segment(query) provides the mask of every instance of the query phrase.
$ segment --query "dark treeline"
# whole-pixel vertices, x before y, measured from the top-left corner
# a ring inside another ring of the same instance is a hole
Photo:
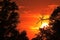
[[[40,31],[35,38],[31,39],[34,40],[60,40],[60,6],[59,6],[55,9],[54,9],[53,13],[51,15],[49,21],[50,19],[49,28],[45,29],[43,28],[41,29],[40,27],[39,31]]]
[[[0,0],[0,40],[29,40],[27,36],[26,35],[26,31],[24,31],[20,33],[17,31],[16,27],[19,22],[18,17],[19,19],[18,13],[16,12],[18,9],[18,7],[15,2],[13,2],[10,0]]]

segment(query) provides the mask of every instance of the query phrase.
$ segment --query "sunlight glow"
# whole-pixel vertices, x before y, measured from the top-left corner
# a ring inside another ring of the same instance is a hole
[[[37,20],[38,23],[33,25],[33,26],[30,27],[30,29],[34,34],[37,34],[39,31],[40,28],[44,28],[45,31],[47,29],[49,28],[49,15],[44,15],[44,17],[42,18],[42,20],[40,20],[41,21]],[[39,19],[40,19],[40,18]],[[44,20],[45,19],[45,20]],[[38,21],[39,21],[39,22]]]
[[[46,22],[47,23],[42,23],[41,27],[40,28],[48,27],[48,23]]]

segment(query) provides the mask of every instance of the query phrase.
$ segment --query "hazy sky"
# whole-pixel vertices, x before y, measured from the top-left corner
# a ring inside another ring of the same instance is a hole
[[[56,6],[60,5],[60,0],[14,0],[17,4],[19,8],[20,20],[21,22],[18,26],[19,31],[21,29],[22,30],[26,30],[28,34],[29,38],[35,37],[34,36],[35,33],[37,33],[35,31],[36,30],[32,30],[29,28],[33,26],[34,25],[36,25],[34,24],[38,21],[40,14],[45,15],[50,15],[54,9],[55,7],[56,9]],[[35,32],[34,35],[33,33],[33,32]]]

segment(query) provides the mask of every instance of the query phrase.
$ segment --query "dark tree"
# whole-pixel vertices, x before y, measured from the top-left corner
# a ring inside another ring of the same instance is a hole
[[[58,6],[53,12],[50,17],[50,19],[51,19],[55,20],[57,17],[58,16],[60,16],[60,6]],[[56,18],[55,18],[55,17],[56,17]]]
[[[18,8],[18,7],[15,2],[11,2],[11,0],[0,0],[0,40],[22,40],[20,39],[22,34],[23,38],[21,39],[24,40],[22,39],[28,40],[27,36],[26,38],[26,33],[24,33],[24,32],[20,34],[17,30],[16,28],[18,21],[19,23],[18,19],[19,17],[17,12]],[[25,34],[25,35],[24,36],[24,34]],[[24,39],[24,37],[25,37],[25,38]]]
[[[23,31],[22,33],[21,31],[20,38],[18,39],[23,40],[29,40],[27,36],[26,31]]]
[[[40,27],[39,31],[40,31],[38,35],[37,33],[37,36],[31,40],[60,40],[60,6],[58,6],[53,12],[50,17],[50,21],[52,21],[48,24],[50,25],[48,29],[43,28],[41,29]]]
[[[54,19],[54,23],[51,25],[53,25],[52,29],[56,32],[52,35],[56,35],[54,36],[55,40],[60,40],[60,7],[59,5],[55,11],[54,9],[54,13],[53,11],[52,16],[55,15],[54,18],[50,18],[53,19]],[[54,14],[55,12],[56,14],[57,15]]]

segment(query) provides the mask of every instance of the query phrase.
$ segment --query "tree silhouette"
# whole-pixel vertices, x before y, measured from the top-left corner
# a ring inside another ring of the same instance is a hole
[[[18,39],[23,40],[29,40],[27,36],[25,35],[27,35],[26,32],[27,31],[23,31],[22,33],[21,31],[20,38]]]
[[[58,6],[53,12],[50,17],[50,21],[52,21],[48,24],[50,25],[48,29],[43,28],[41,29],[40,27],[39,31],[40,31],[35,38],[31,39],[34,40],[60,40],[60,6]]]
[[[53,20],[57,19],[54,17],[57,17],[60,11],[60,6],[58,6],[53,12],[50,17],[50,19],[55,19]]]
[[[26,36],[26,33],[24,33],[24,30],[23,33],[20,34],[19,32],[17,31],[16,26],[17,26],[17,24],[19,21],[18,21],[19,16],[18,16],[18,13],[16,12],[18,10],[18,7],[15,2],[11,2],[11,0],[2,0],[0,1],[0,40],[22,40],[25,39],[25,40],[28,40],[28,37]],[[21,35],[24,36],[24,37],[22,37],[22,39],[20,39],[21,38]],[[25,34],[25,35],[24,35]],[[24,38],[25,37],[25,38]]]
[[[53,11],[53,15],[55,12],[56,14],[53,19],[54,19],[54,21],[52,29],[55,30],[55,35],[54,33],[55,37],[54,35],[55,40],[60,40],[60,7],[59,5],[54,13]]]

